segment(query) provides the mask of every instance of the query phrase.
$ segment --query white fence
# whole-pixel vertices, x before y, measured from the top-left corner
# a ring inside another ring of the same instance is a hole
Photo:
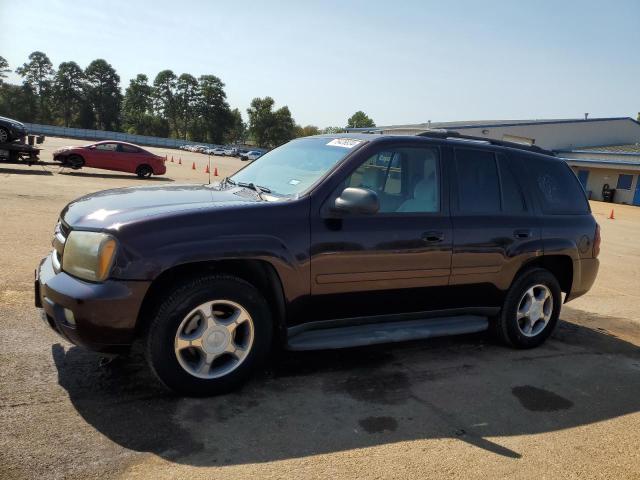
[[[142,145],[175,148],[188,144],[194,144],[207,146],[213,148],[218,145],[182,140],[140,135],[130,134],[120,132],[63,127],[59,126],[23,123],[30,134],[84,139],[93,140],[117,140]]]

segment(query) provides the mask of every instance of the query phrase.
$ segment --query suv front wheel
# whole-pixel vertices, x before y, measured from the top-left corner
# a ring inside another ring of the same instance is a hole
[[[495,320],[495,329],[498,337],[507,344],[517,348],[532,348],[542,344],[552,332],[558,321],[562,299],[560,286],[554,275],[542,268],[537,268],[528,271],[519,276],[513,283],[506,296],[501,313]]]
[[[264,298],[255,287],[241,279],[225,275],[215,275],[195,279],[179,288],[163,302],[148,329],[146,341],[146,356],[152,370],[164,385],[170,389],[188,395],[214,395],[228,392],[240,386],[250,375],[255,365],[259,364],[267,356],[271,342],[272,331],[270,311]]]

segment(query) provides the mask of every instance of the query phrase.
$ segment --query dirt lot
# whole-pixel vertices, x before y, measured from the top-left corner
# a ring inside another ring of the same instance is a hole
[[[539,478],[640,478],[640,243],[640,208],[615,205],[615,220],[607,220],[611,205],[591,204],[603,230],[602,265],[596,286],[588,295],[565,306],[557,333],[542,347],[532,351],[514,351],[493,344],[481,335],[335,352],[281,353],[239,393],[213,399],[181,399],[160,390],[137,355],[100,366],[98,356],[65,343],[42,324],[33,303],[33,270],[40,258],[49,252],[53,227],[60,210],[71,200],[88,192],[111,187],[169,182],[207,182],[205,155],[171,150],[150,149],[184,164],[168,163],[167,176],[141,181],[134,176],[88,169],[64,173],[55,168],[0,166],[0,407],[0,478],[248,478],[441,478],[498,477]],[[215,157],[211,160],[221,176],[229,175],[244,163],[237,159]],[[84,143],[65,139],[47,139],[42,159],[50,159],[52,150],[62,145]]]

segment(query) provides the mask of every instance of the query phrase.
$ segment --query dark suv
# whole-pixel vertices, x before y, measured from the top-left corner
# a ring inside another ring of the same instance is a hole
[[[452,132],[432,131],[415,136],[360,134],[306,137],[279,147],[218,184],[126,188],[99,192],[71,202],[62,212],[55,230],[52,253],[42,261],[37,271],[36,301],[49,325],[69,341],[98,351],[115,352],[141,340],[152,370],[167,387],[188,394],[222,393],[240,384],[278,343],[292,350],[329,349],[492,330],[501,340],[517,348],[537,347],[551,334],[563,303],[586,293],[593,284],[599,266],[600,233],[580,184],[566,163],[541,149],[459,136]]]

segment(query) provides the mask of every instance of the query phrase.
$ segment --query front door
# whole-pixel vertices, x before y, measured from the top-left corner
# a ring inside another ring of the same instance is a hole
[[[118,144],[109,142],[107,143],[100,143],[96,144],[92,151],[91,155],[92,161],[90,166],[103,169],[114,170],[114,164],[116,159]]]
[[[345,178],[316,214],[311,214],[311,300],[312,304],[310,320],[319,320],[423,311],[442,307],[443,291],[449,281],[452,241],[452,232],[442,151],[436,147],[404,147],[381,150],[370,156]],[[375,214],[331,214],[330,207],[345,187],[367,188],[377,193],[381,209]]]
[[[640,175],[638,175],[636,183],[635,191],[633,201],[633,205],[635,205],[640,206]]]

